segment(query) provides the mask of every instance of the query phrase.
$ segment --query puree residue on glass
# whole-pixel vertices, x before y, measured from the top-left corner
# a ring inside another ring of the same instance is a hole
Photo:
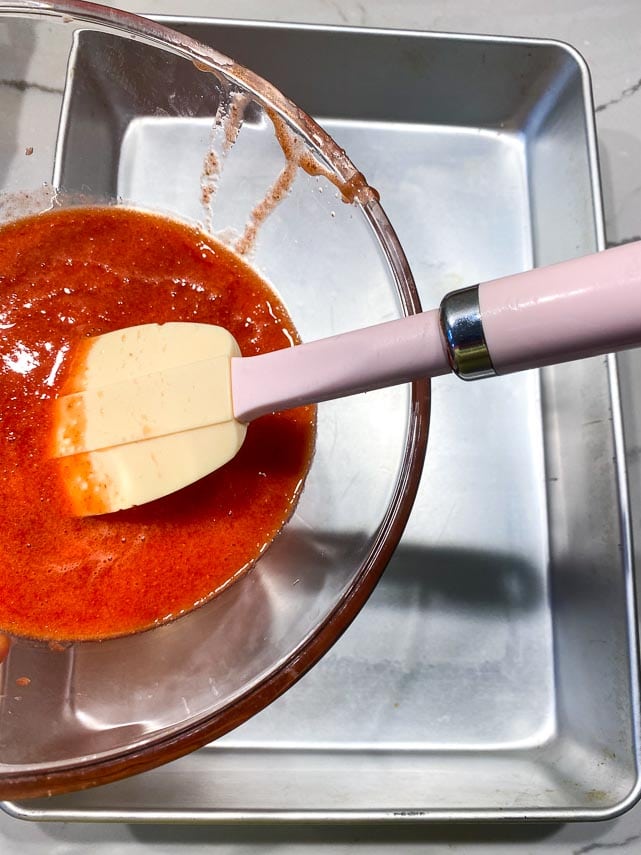
[[[71,516],[55,460],[48,457],[53,399],[64,382],[73,344],[91,336],[139,323],[185,321],[223,325],[235,336],[245,356],[297,344],[298,335],[283,305],[256,273],[233,253],[195,228],[154,215],[119,207],[85,207],[54,210],[0,227],[0,406],[2,453],[0,460],[0,631],[53,641],[104,638],[142,630],[182,614],[212,597],[255,560],[290,516],[312,457],[315,408],[305,407],[253,421],[241,451],[227,466],[176,494],[138,508],[106,516],[80,519]]]

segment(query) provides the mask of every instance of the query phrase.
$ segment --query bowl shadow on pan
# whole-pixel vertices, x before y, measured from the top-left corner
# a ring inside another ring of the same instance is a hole
[[[524,612],[540,608],[544,592],[541,570],[519,555],[503,552],[447,546],[426,547],[402,542],[397,548],[372,595],[372,603],[385,599],[387,589],[398,600],[418,597],[424,606],[434,599],[466,609],[480,611],[513,610]],[[308,544],[303,540],[289,542],[286,547],[290,553],[292,548],[298,552],[297,561],[301,568],[298,584],[305,588],[321,589],[328,581],[321,575],[305,572],[305,565],[311,550],[337,554],[352,554],[363,540],[361,535],[325,533],[314,537],[313,544]],[[269,575],[277,578],[279,574],[278,562],[269,568]]]
[[[505,610],[529,611],[540,607],[543,592],[540,575],[533,566],[521,557],[512,554],[451,547],[436,547],[428,549],[410,546],[400,546],[383,576],[383,581],[404,587],[408,583],[418,586],[422,595],[427,601],[438,596],[442,600],[462,608],[481,611],[488,610]]]

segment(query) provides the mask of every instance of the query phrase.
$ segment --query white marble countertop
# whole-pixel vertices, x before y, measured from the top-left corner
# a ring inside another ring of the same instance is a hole
[[[376,0],[188,0],[121,0],[120,7],[136,12],[334,24],[553,38],[571,42],[585,57],[593,74],[608,242],[621,243],[641,234],[641,2],[630,0],[466,0]],[[25,823],[0,814],[0,855],[52,853],[70,855],[125,853],[129,855],[223,852],[227,853],[276,851],[313,853],[323,851],[342,852],[357,847],[373,853],[394,846],[407,853],[420,851],[474,853],[587,853],[603,849],[629,853],[641,853],[641,803],[619,819],[598,823],[487,826],[470,825],[405,828],[223,828],[217,827],[44,824]],[[640,354],[632,354],[624,364],[624,395],[628,392],[628,418],[641,425],[641,407],[632,388],[625,389],[626,378],[635,376]],[[631,467],[632,497],[641,499],[641,468]]]

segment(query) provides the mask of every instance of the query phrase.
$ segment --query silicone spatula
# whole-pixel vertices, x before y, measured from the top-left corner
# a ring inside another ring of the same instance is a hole
[[[464,379],[477,379],[641,345],[641,241],[582,258],[477,285],[446,295],[439,309],[259,356],[242,357],[234,338],[221,327],[188,323],[151,324],[119,330],[87,340],[75,356],[75,371],[55,404],[53,443],[76,515],[92,515],[132,507],[169,494],[226,464],[243,444],[247,423],[263,414],[454,371]]]

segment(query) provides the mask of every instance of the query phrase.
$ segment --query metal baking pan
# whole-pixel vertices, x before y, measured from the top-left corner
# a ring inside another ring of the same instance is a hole
[[[614,359],[597,359],[467,386],[454,377],[435,382],[427,464],[411,522],[381,584],[354,624],[322,662],[276,703],[217,743],[154,771],[82,793],[3,805],[10,814],[24,819],[212,822],[253,821],[388,822],[460,819],[600,819],[619,814],[639,796],[639,690],[634,585],[618,387]],[[405,247],[425,305],[432,306],[451,288],[582,254],[605,246],[589,76],[582,58],[567,45],[546,41],[241,22],[163,19],[261,72],[320,120],[377,188]],[[141,150],[129,133],[112,173],[144,179],[174,168],[173,142],[146,121],[145,171],[133,168]],[[127,197],[136,187],[117,187]]]

